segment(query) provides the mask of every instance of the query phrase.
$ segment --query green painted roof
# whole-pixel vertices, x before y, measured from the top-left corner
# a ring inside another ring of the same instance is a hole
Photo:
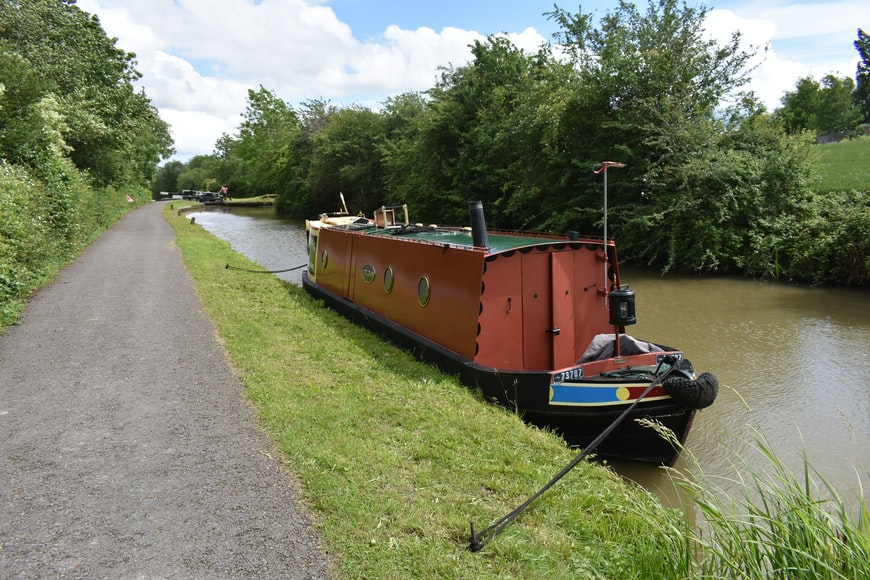
[[[422,228],[417,232],[412,227],[409,231],[400,233],[392,233],[388,230],[380,229],[371,232],[372,235],[392,236],[428,242],[435,244],[445,244],[456,246],[472,247],[472,232],[468,230],[459,230],[451,228]],[[532,245],[566,242],[565,238],[547,237],[538,237],[515,235],[499,233],[488,233],[489,253],[497,253]]]

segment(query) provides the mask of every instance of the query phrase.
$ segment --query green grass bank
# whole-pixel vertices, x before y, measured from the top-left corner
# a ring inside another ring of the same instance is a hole
[[[816,166],[819,173],[819,180],[814,189],[819,193],[825,193],[835,191],[870,191],[870,137],[866,136],[859,138],[847,140],[834,143],[815,145],[814,150],[817,155],[817,161]]]
[[[481,552],[469,553],[469,520],[476,520],[478,531],[510,511],[550,480],[574,455],[554,435],[525,426],[516,415],[483,401],[456,381],[341,317],[309,297],[301,288],[270,276],[227,270],[225,264],[248,268],[259,267],[231,250],[230,246],[167,208],[166,215],[177,231],[177,241],[209,316],[214,321],[264,428],[284,453],[283,459],[302,480],[305,501],[314,510],[321,532],[343,578],[482,578],[486,577],[613,578],[672,577],[675,539],[652,514],[662,513],[662,506],[644,490],[628,484],[602,466],[581,463]]]

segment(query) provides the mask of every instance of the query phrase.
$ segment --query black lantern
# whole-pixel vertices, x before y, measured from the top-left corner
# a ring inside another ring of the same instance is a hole
[[[635,306],[635,292],[627,286],[623,286],[611,291],[609,295],[610,303],[610,324],[616,326],[624,326],[633,325],[637,322]]]

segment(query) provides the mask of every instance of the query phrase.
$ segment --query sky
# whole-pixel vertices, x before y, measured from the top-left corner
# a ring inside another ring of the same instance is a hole
[[[592,0],[567,4],[550,0],[340,0],[77,0],[79,8],[98,17],[108,36],[117,38],[117,47],[136,54],[136,68],[144,77],[138,82],[171,129],[176,151],[173,159],[187,162],[194,155],[211,154],[222,134],[235,135],[247,104],[247,91],[262,86],[293,106],[318,98],[339,105],[357,104],[376,109],[389,96],[433,88],[442,66],[461,66],[470,60],[469,44],[493,34],[506,34],[517,46],[532,51],[550,40],[559,27],[545,15],[557,4],[567,10],[604,15],[618,4],[615,0]],[[784,93],[794,89],[797,80],[810,75],[819,80],[829,73],[854,78],[859,58],[853,44],[859,27],[870,33],[870,1],[862,0],[707,0],[706,32],[723,43],[738,29],[747,45],[768,48],[750,86],[770,110],[777,108]],[[635,1],[642,13],[648,3]]]

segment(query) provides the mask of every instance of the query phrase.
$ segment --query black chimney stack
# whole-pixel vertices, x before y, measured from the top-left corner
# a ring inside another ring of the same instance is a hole
[[[476,247],[489,248],[488,237],[486,227],[482,201],[473,201],[469,203],[469,208],[471,221],[473,245]]]

